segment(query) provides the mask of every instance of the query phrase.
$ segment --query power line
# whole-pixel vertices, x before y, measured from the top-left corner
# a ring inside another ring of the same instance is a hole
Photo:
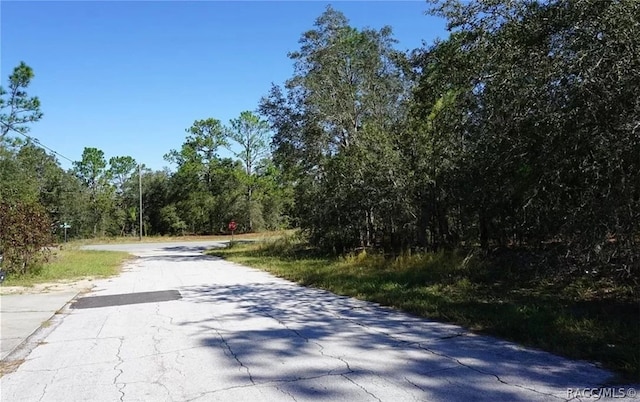
[[[42,143],[36,138],[20,132],[17,132],[22,135],[35,144],[41,146],[41,147],[46,149],[64,159],[73,163],[76,162],[58,152],[49,147]]]

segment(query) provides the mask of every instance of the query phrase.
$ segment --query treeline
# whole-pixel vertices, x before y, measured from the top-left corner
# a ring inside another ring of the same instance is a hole
[[[289,55],[296,65],[294,75],[281,87],[276,85],[259,106],[274,130],[275,161],[295,184],[295,217],[315,245],[340,252],[360,247],[374,247],[394,251],[410,249],[434,250],[473,246],[486,250],[509,247],[555,251],[564,261],[578,270],[596,264],[609,272],[639,276],[640,237],[640,2],[635,0],[459,1],[430,1],[430,13],[447,19],[450,36],[404,55],[394,50],[391,28],[358,30],[350,25],[343,14],[329,7],[312,29],[301,36],[299,50]]]
[[[244,112],[226,126],[212,117],[196,121],[188,130],[182,149],[171,151],[164,157],[178,168],[174,171],[141,170],[145,234],[195,234],[224,232],[227,222],[234,218],[245,232],[291,226],[303,229],[314,246],[336,252],[373,247],[391,252],[461,248],[551,250],[571,267],[597,266],[623,276],[639,276],[640,238],[640,3],[635,0],[479,0],[475,1],[429,0],[429,13],[447,19],[450,35],[409,53],[397,52],[391,29],[354,29],[343,14],[330,7],[317,19],[313,28],[301,35],[299,49],[288,54],[294,65],[294,76],[262,98],[256,113]],[[88,148],[70,171],[61,169],[55,157],[27,138],[28,125],[41,118],[38,98],[29,98],[24,90],[34,74],[25,64],[15,69],[3,103],[0,172],[2,202],[19,200],[44,207],[56,231],[67,221],[71,236],[132,235],[138,231],[139,163],[125,156],[106,161],[100,149]],[[233,159],[218,156],[221,148],[233,150]]]
[[[226,125],[212,118],[195,121],[187,130],[182,148],[168,152],[164,159],[176,165],[176,170],[151,171],[129,156],[119,156],[106,159],[103,150],[86,146],[79,161],[74,161],[70,170],[63,170],[56,156],[64,157],[29,135],[30,125],[42,118],[38,97],[29,97],[27,90],[35,72],[26,64],[22,63],[10,75],[7,90],[1,89],[0,186],[0,253],[4,258],[3,268],[26,273],[26,267],[40,248],[52,241],[76,238],[111,236],[137,236],[140,231],[140,199],[142,199],[142,227],[144,235],[226,234],[228,221],[236,220],[239,231],[256,231],[288,227],[292,198],[291,186],[283,184],[282,176],[270,160],[268,124],[253,113],[245,111]],[[234,157],[220,157],[219,152],[226,147]]]
[[[291,190],[281,184],[280,175],[271,162],[268,153],[267,131],[266,123],[250,112],[243,112],[228,128],[215,119],[198,120],[187,130],[188,134],[181,150],[171,150],[164,158],[178,166],[176,171],[153,171],[140,166],[131,156],[119,156],[106,160],[102,150],[89,147],[85,148],[80,161],[73,162],[73,168],[67,171],[61,168],[57,159],[26,134],[24,140],[14,137],[5,139],[0,150],[0,202],[4,205],[31,205],[34,210],[45,210],[50,222],[50,231],[62,242],[66,223],[68,238],[79,238],[109,236],[135,236],[139,234],[140,188],[142,189],[143,231],[145,235],[225,234],[229,220],[237,220],[239,231],[258,231],[266,229],[279,229],[288,226],[287,210],[291,201]],[[227,146],[232,150],[238,149],[237,158],[223,158],[218,155],[219,147]]]

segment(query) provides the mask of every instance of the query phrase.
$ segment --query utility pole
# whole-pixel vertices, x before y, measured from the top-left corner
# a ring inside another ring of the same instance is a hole
[[[143,208],[142,193],[142,189],[141,168],[141,163],[139,166],[139,240],[142,241],[143,233],[143,218],[142,216],[143,212],[142,208]]]

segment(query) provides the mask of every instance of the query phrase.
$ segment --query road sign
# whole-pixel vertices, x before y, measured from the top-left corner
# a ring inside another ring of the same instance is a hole
[[[229,230],[233,231],[232,232],[236,230],[237,226],[236,222],[233,220],[229,222],[228,226]]]
[[[59,226],[64,229],[64,238],[65,244],[67,241],[67,229],[71,228],[71,225],[67,224],[69,223],[64,222],[64,223]]]

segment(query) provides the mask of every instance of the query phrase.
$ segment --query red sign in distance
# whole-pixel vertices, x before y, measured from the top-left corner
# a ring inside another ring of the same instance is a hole
[[[236,222],[232,220],[232,221],[229,222],[228,226],[229,230],[234,231],[236,230],[237,226]]]

